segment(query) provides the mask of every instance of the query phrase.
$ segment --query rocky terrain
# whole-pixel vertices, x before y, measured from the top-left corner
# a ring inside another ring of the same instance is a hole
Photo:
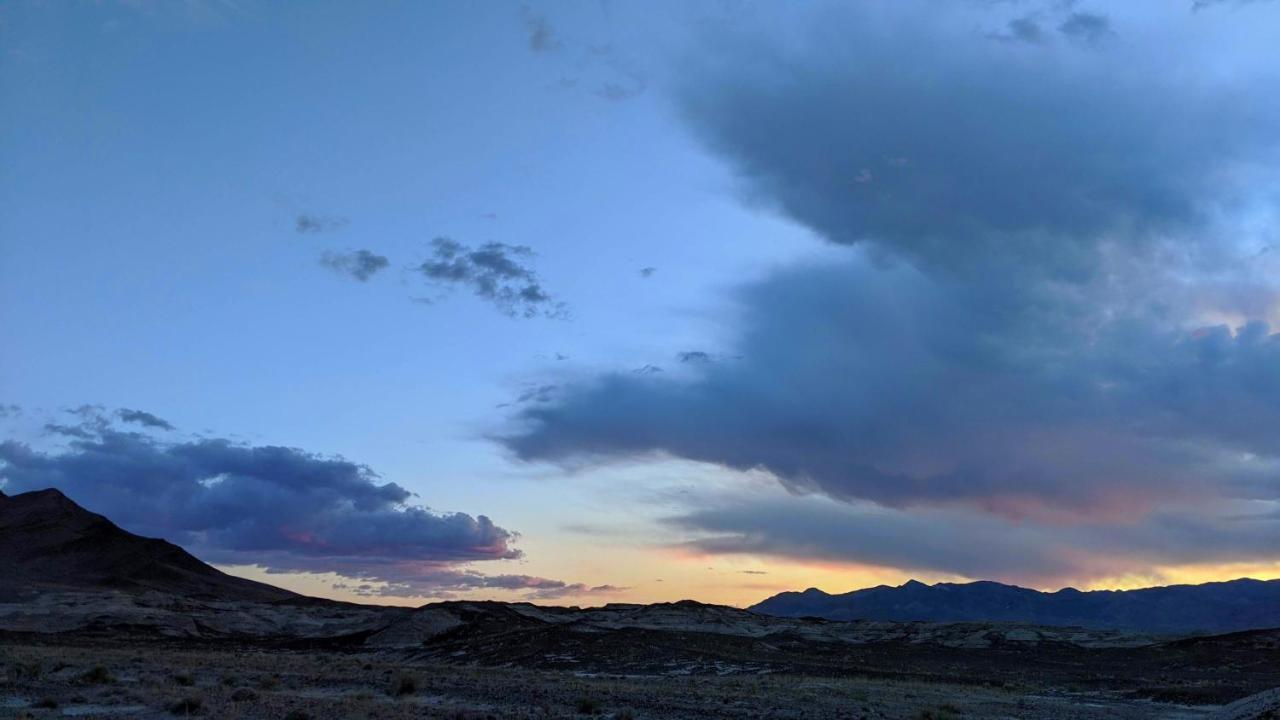
[[[597,608],[549,607],[523,603],[443,601],[414,609],[359,605],[306,598],[220,573],[170,544],[131,535],[55,492],[0,498],[0,558],[8,582],[0,606],[0,717],[161,717],[184,716],[288,718],[404,717],[821,718],[1274,718],[1280,703],[1280,629],[1190,637],[1021,623],[846,620],[777,616],[690,601],[649,605],[612,604]]]

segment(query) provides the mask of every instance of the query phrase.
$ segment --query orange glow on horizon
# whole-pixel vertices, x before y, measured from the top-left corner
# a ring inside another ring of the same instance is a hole
[[[445,599],[528,601],[538,604],[596,606],[614,602],[649,603],[689,599],[744,608],[782,591],[802,591],[813,586],[832,595],[879,585],[898,586],[912,579],[931,584],[939,582],[967,582],[977,579],[954,575],[914,572],[898,569],[825,562],[795,562],[742,558],[710,558],[697,555],[662,551],[666,565],[666,578],[635,578],[625,589],[614,593],[567,595],[558,598],[528,599],[522,592],[487,589],[455,593],[447,598],[379,596],[361,595],[349,589],[334,588],[334,583],[360,584],[333,574],[271,573],[257,566],[219,566],[223,571],[309,595],[359,603],[414,606]],[[1069,585],[1082,590],[1126,590],[1165,585],[1206,583],[1248,578],[1263,580],[1280,579],[1280,561],[1268,563],[1238,563],[1158,567],[1142,573],[1132,573],[1085,582],[1044,585],[1031,583],[1022,586],[1053,592]],[[710,560],[719,563],[715,568],[704,564]]]

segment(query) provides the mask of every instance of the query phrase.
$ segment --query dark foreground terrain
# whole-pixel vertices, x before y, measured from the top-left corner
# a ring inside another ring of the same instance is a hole
[[[445,602],[412,609],[348,604],[309,598],[225,575],[167,542],[134,536],[52,490],[0,499],[0,717],[115,717],[306,718],[883,718],[922,720],[950,718],[1202,718],[1240,720],[1280,717],[1280,630],[1252,630],[1222,635],[1179,637],[1075,627],[993,622],[909,622],[779,617],[689,601],[649,605],[612,604],[601,608],[554,608],[521,603]]]
[[[349,718],[906,718],[1144,718],[1275,717],[1261,714],[1235,715],[1213,706],[1189,706],[1140,698],[1147,693],[1073,685],[1056,679],[980,682],[973,679],[869,676],[857,674],[709,673],[633,675],[460,664],[408,658],[402,654],[361,650],[298,650],[224,646],[191,647],[175,643],[99,644],[9,641],[4,647],[5,678],[0,698],[0,715],[7,717],[78,717]]]
[[[779,620],[728,608],[687,603],[581,610],[487,603],[443,603],[408,612],[391,611],[387,625],[346,634],[310,637],[276,634],[253,635],[208,629],[199,619],[243,612],[233,607],[194,609],[196,635],[173,637],[169,625],[116,624],[108,618],[64,633],[6,631],[0,639],[0,717],[164,717],[183,716],[272,718],[870,718],[1280,718],[1280,698],[1265,699],[1266,689],[1280,686],[1280,631],[1264,631],[1162,642],[1128,636],[1025,626],[864,623]],[[352,619],[335,609],[328,620],[345,629]]]

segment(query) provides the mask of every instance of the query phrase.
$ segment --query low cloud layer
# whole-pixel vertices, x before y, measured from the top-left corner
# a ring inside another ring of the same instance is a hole
[[[1207,72],[1193,48],[1170,67],[1164,31],[1180,20],[1160,9],[1139,34],[1080,4],[1061,20],[1053,2],[1038,17],[1082,42],[993,42],[993,33],[1012,32],[1036,41],[1025,5],[905,3],[824,11],[799,43],[753,33],[721,41],[685,75],[678,96],[692,130],[737,173],[744,198],[783,214],[848,252],[846,259],[787,267],[737,289],[740,323],[733,363],[694,363],[690,374],[606,373],[563,385],[553,402],[522,406],[500,441],[519,458],[567,464],[671,455],[742,470],[765,469],[790,491],[894,509],[913,522],[945,509],[987,519],[991,538],[1018,536],[1009,519],[1030,523],[1024,533],[1055,526],[1091,527],[1096,533],[1044,534],[1043,548],[1111,537],[1107,551],[1160,560],[1139,550],[1177,532],[1168,519],[1189,506],[1206,513],[1242,503],[1268,507],[1280,501],[1280,443],[1269,429],[1280,423],[1280,292],[1266,238],[1249,229],[1272,212],[1280,119],[1263,74],[1243,60],[1233,73]],[[731,533],[725,552],[785,544],[794,554],[861,556],[855,545],[834,551],[842,522],[853,538],[876,522],[852,516],[811,527],[776,513],[738,522],[694,513],[687,524]],[[918,556],[896,560],[976,575],[1072,569],[1041,555],[1009,567],[990,554],[948,562],[952,548],[883,532],[884,540]],[[1193,532],[1205,546],[1254,557],[1274,534],[1242,535],[1224,524],[1205,523]]]
[[[323,253],[320,259],[321,264],[337,273],[362,282],[368,281],[372,276],[390,266],[388,258],[364,249],[356,251],[343,253],[329,252]]]
[[[529,247],[492,242],[473,248],[446,237],[440,237],[432,240],[432,256],[415,269],[427,280],[439,286],[467,288],[477,297],[493,305],[506,314],[515,317],[531,318],[536,316],[559,317],[565,314],[564,304],[557,301],[545,290],[531,264],[534,254]]]
[[[352,586],[347,582],[337,589],[348,589],[359,595],[374,597],[411,597],[427,595],[438,597],[448,597],[457,593],[481,590],[500,590],[518,592],[527,600],[546,600],[618,593],[628,588],[609,585],[590,586],[584,583],[574,583],[523,574],[485,575],[477,572],[446,569],[399,568],[393,575],[397,579],[387,582],[376,581]],[[361,578],[362,570],[353,567],[347,575]]]
[[[324,456],[295,448],[246,445],[215,437],[166,442],[147,434],[120,430],[104,410],[87,406],[71,413],[78,420],[70,424],[51,424],[50,432],[67,439],[64,447],[43,452],[17,440],[0,441],[0,486],[7,494],[56,487],[90,510],[104,514],[132,532],[174,541],[207,561],[229,564],[256,564],[274,572],[334,572],[387,586],[382,594],[441,595],[469,589],[521,590],[527,596],[586,594],[591,588],[558,580],[506,574],[487,575],[466,567],[469,563],[519,559],[523,555],[514,545],[517,535],[481,515],[435,511],[413,503],[413,494],[396,483],[382,482],[369,467],[340,457]],[[172,430],[172,426],[146,411],[120,409],[114,417],[152,429]]]
[[[971,577],[1055,588],[1123,577],[1146,576],[1159,580],[1157,569],[1189,564],[1273,561],[1280,542],[1280,519],[1259,516],[1163,511],[1139,523],[1094,522],[1071,524],[1041,524],[1011,521],[977,512],[936,509],[908,512],[846,505],[812,497],[752,497],[703,501],[701,506],[667,519],[666,524],[674,530],[696,536],[676,547],[696,554],[761,556],[789,560],[831,561],[897,569],[913,574]]]

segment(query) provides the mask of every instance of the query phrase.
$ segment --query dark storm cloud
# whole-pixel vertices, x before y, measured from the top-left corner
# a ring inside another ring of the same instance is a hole
[[[535,254],[529,247],[492,242],[472,248],[445,237],[439,237],[432,241],[433,256],[415,269],[429,280],[440,285],[467,287],[477,296],[493,304],[508,315],[529,318],[541,315],[549,317],[562,317],[565,313],[565,307],[544,290],[535,272],[529,264]]]
[[[924,4],[893,4],[893,17],[867,10],[826,16],[814,35],[791,47],[728,42],[689,79],[681,97],[695,131],[739,172],[748,199],[775,208],[833,243],[859,247],[847,261],[787,268],[740,290],[739,363],[709,365],[696,378],[609,373],[563,388],[556,402],[522,408],[502,442],[520,458],[567,463],[671,455],[742,470],[765,469],[794,491],[901,508],[962,506],[1008,517],[1100,522],[1145,515],[1170,504],[1280,498],[1280,407],[1280,339],[1265,322],[1280,293],[1270,280],[1251,279],[1227,219],[1246,207],[1261,184],[1253,169],[1272,166],[1280,137],[1274,104],[1247,73],[1199,75],[1191,58],[1172,76],[1157,32],[1151,53],[1130,44],[1103,52],[1070,44],[1015,50]]]
[[[335,457],[325,457],[293,448],[243,445],[216,438],[166,444],[139,433],[83,428],[65,451],[44,453],[12,440],[0,443],[0,475],[7,493],[56,487],[91,510],[105,514],[128,529],[149,536],[162,536],[182,544],[206,559],[224,562],[256,562],[273,557],[274,567],[323,571],[352,560],[370,566],[408,562],[448,563],[520,557],[512,533],[493,524],[487,517],[455,513],[436,513],[409,503],[412,494],[395,483],[377,483],[377,476],[365,466]]]
[[[0,403],[0,419],[18,416],[22,414],[22,406],[15,404],[8,404]]]
[[[116,415],[122,422],[138,424],[148,428],[167,430],[173,430],[175,426],[151,413],[139,410],[121,408],[116,411]]]
[[[301,234],[316,234],[340,230],[346,227],[350,222],[347,218],[339,216],[329,216],[306,213],[296,215],[295,222],[295,231]]]
[[[797,491],[816,490],[843,499],[864,498],[894,506],[965,501],[1008,514],[1140,508],[1157,496],[1202,492],[1207,483],[1238,496],[1280,497],[1277,476],[1280,440],[1267,430],[1280,419],[1280,357],[1280,340],[1259,323],[1233,334],[1223,327],[1182,334],[1138,315],[1114,320],[1070,304],[993,309],[988,289],[937,282],[905,266],[889,269],[853,264],[796,268],[743,291],[742,362],[709,364],[695,380],[620,373],[561,390],[560,401],[522,409],[523,430],[503,440],[522,458],[564,460],[663,453],[745,469],[764,468]]]
[[[1189,236],[1213,213],[1230,208],[1244,182],[1222,171],[1274,148],[1274,100],[1239,79],[1222,83],[1170,71],[1165,55],[1127,46],[1110,54],[1067,46],[1022,53],[970,31],[970,20],[935,11],[936,6],[907,3],[886,17],[886,4],[823,18],[823,26],[795,48],[726,41],[690,70],[679,95],[691,128],[739,173],[745,194],[756,203],[772,206],[838,244],[869,244],[880,252],[938,270],[975,273],[1022,272],[1075,280],[1097,269],[1097,250],[1104,241],[1142,247],[1158,237]]]
[[[352,278],[361,282],[366,282],[374,275],[389,266],[388,258],[363,249],[357,251],[344,253],[326,252],[320,257],[320,264],[338,273]]]

